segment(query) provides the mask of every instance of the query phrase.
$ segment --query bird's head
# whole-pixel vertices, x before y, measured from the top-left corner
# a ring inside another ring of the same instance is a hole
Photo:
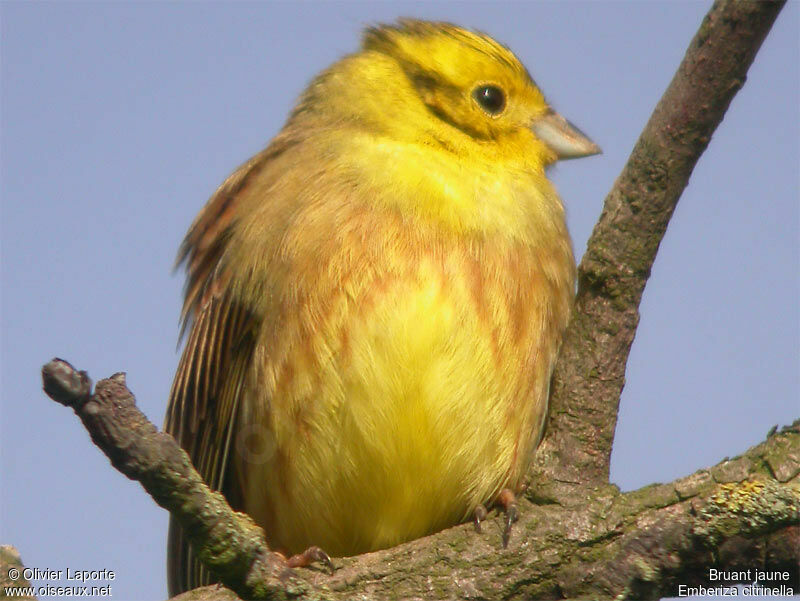
[[[487,36],[447,24],[404,19],[393,25],[373,27],[366,31],[361,50],[335,63],[310,84],[290,119],[289,131],[310,136],[321,165],[347,182],[359,182],[361,193],[373,205],[391,206],[405,216],[413,215],[458,232],[503,232],[506,237],[528,240],[563,227],[563,208],[543,171],[556,160],[586,156],[601,152],[596,145],[551,108],[521,62],[508,49]]]
[[[524,66],[511,51],[485,34],[475,33],[447,23],[402,19],[397,24],[373,27],[366,30],[361,51],[332,67],[310,87],[301,109],[315,103],[323,103],[342,120],[349,118],[365,124],[374,131],[387,131],[396,139],[406,139],[441,145],[457,153],[475,154],[477,144],[481,152],[528,156],[543,166],[560,159],[576,158],[600,153],[599,147],[552,109]]]

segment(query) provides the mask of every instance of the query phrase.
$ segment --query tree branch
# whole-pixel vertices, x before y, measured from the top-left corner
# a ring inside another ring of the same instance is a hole
[[[777,584],[798,588],[800,551],[800,421],[738,457],[669,484],[654,485],[623,495],[614,485],[570,484],[548,480],[536,481],[520,504],[521,516],[508,549],[501,549],[502,518],[488,521],[484,534],[477,534],[471,525],[463,525],[384,551],[339,560],[337,573],[287,570],[283,559],[268,552],[262,531],[245,515],[233,512],[221,496],[205,486],[173,439],[157,430],[138,410],[121,373],[99,382],[93,395],[87,375],[56,359],[42,369],[47,394],[75,410],[96,443],[120,471],[141,483],[154,499],[190,528],[199,553],[225,584],[244,598],[295,599],[461,599],[465,596],[490,599],[632,598],[643,599],[678,594],[678,585],[709,585],[707,568],[777,571],[787,576]],[[220,590],[209,586],[204,592],[190,592],[191,598],[219,598]]]
[[[627,163],[605,201],[604,208],[579,267],[579,284],[575,308],[554,375],[548,436],[537,454],[541,466],[551,477],[569,481],[608,482],[611,451],[627,360],[639,320],[638,307],[657,251],[677,202],[696,164],[737,91],[743,86],[747,70],[785,2],[716,1],[693,39],[678,70],[638,140]]]
[[[54,359],[42,368],[43,389],[54,400],[73,409],[89,433],[93,441],[108,457],[115,468],[133,480],[139,481],[156,502],[178,519],[187,533],[199,558],[219,577],[220,581],[246,599],[256,598],[287,599],[288,591],[305,591],[305,584],[280,556],[269,551],[262,531],[247,514],[234,512],[220,493],[210,490],[193,467],[187,454],[180,448],[171,435],[159,431],[135,406],[135,400],[125,383],[125,374],[119,373],[99,382],[92,394],[90,380],[85,371],[77,371],[66,361]]]

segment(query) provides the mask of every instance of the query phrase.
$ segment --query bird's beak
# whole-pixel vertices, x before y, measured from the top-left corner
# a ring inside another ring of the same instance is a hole
[[[559,160],[579,158],[598,154],[602,152],[598,146],[582,132],[559,114],[554,111],[550,111],[533,122],[531,128],[535,135],[550,149],[554,152]]]

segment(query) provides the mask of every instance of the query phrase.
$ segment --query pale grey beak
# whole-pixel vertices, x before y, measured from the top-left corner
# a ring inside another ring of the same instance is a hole
[[[538,119],[531,125],[531,129],[538,138],[556,154],[559,160],[579,158],[602,153],[600,147],[558,113],[551,111]]]

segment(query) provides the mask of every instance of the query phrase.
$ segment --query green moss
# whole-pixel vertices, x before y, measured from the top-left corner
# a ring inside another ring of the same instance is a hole
[[[776,479],[781,482],[787,482],[796,478],[800,475],[800,452],[798,452],[797,435],[795,434],[788,435],[784,434],[773,435],[770,439],[771,444],[767,448],[763,456],[765,462]]]
[[[638,490],[627,494],[629,500],[640,507],[657,508],[665,507],[679,502],[680,500],[673,486],[669,484],[654,483]]]
[[[751,537],[776,526],[786,525],[800,522],[800,485],[783,486],[771,480],[762,481],[749,479],[739,483],[722,484],[700,511],[698,517],[698,523],[694,530],[695,534],[704,538],[711,545],[717,545],[726,538],[736,535],[742,535]]]

